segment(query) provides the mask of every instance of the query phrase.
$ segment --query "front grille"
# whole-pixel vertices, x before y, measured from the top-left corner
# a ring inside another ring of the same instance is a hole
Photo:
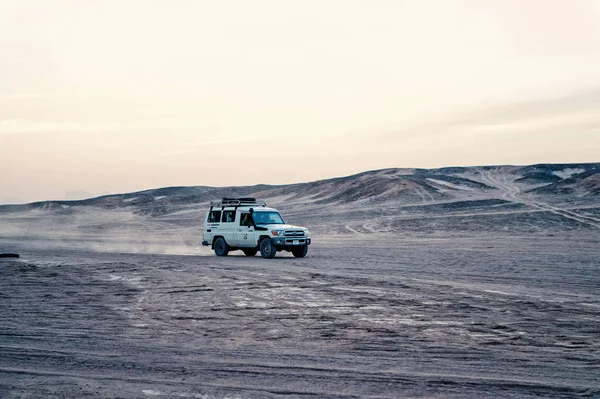
[[[304,236],[304,232],[300,230],[289,230],[285,231],[285,236],[288,237],[300,237]]]

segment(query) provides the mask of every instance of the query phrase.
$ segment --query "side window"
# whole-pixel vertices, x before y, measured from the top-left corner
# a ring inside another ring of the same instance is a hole
[[[216,223],[220,222],[221,216],[221,211],[214,210],[209,212],[208,219],[207,221],[210,223]]]
[[[240,226],[252,226],[252,221],[250,213],[241,213],[240,224]]]
[[[230,211],[223,211],[222,222],[234,222],[235,220],[235,215],[236,211],[234,210]]]

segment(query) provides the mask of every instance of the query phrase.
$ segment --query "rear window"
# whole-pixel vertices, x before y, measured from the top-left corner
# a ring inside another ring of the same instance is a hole
[[[236,211],[234,210],[230,211],[224,211],[223,214],[222,218],[222,222],[233,222],[235,221],[235,217]]]
[[[220,222],[221,216],[221,211],[219,210],[214,210],[209,212],[208,219],[207,221],[210,223],[216,223]]]

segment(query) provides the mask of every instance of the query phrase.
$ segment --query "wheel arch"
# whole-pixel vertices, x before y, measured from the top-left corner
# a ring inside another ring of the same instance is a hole
[[[265,234],[261,235],[260,235],[258,239],[258,243],[260,246],[261,241],[265,239],[266,238],[270,238],[268,239],[272,238],[268,235],[263,235]]]
[[[221,235],[214,235],[211,244],[211,249],[214,250],[214,245],[215,241],[219,238],[224,238],[222,239],[226,241],[224,242],[227,242],[223,236]]]

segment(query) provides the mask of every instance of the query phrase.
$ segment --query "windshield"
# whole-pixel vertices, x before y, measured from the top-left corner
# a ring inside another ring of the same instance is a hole
[[[281,216],[278,212],[272,212],[267,211],[265,212],[254,212],[253,217],[255,224],[283,224],[285,223]]]

